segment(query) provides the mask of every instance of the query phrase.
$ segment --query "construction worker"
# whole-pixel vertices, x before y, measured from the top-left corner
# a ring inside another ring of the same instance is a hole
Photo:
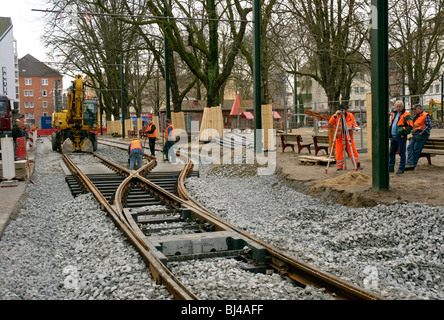
[[[408,152],[407,163],[404,170],[414,170],[417,164],[423,148],[425,143],[430,136],[430,132],[432,128],[432,120],[429,114],[423,110],[421,104],[416,104],[413,108],[415,116],[414,115],[413,121],[412,138],[409,145],[407,149]]]
[[[148,118],[148,124],[147,131],[149,142],[149,146],[152,159],[153,158],[155,158],[155,143],[157,136],[157,129],[155,125],[153,123],[152,118]]]
[[[164,152],[165,157],[164,161],[168,161],[171,163],[175,163],[176,161],[176,157],[175,152],[173,146],[176,141],[175,130],[173,125],[172,124],[170,119],[166,119],[166,127],[167,127],[165,131],[165,142],[163,150]],[[171,159],[170,161],[169,157],[170,155]]]
[[[136,170],[140,168],[142,164],[143,153],[143,149],[142,144],[140,141],[141,140],[133,139],[128,147],[128,154],[130,158],[130,170],[134,170],[134,167],[136,163]]]
[[[335,140],[336,156],[337,171],[343,170],[344,164],[344,142],[346,145],[346,150],[350,157],[353,153],[353,155],[355,162],[357,168],[362,169],[360,163],[358,154],[354,142],[353,135],[353,131],[359,128],[356,122],[353,114],[346,112],[346,108],[344,105],[340,105],[338,109],[334,115],[332,115],[328,122],[338,128],[337,129]],[[342,128],[342,118],[345,118],[347,128]],[[348,142],[348,136],[350,137],[350,142]],[[347,136],[347,131],[349,135]]]
[[[399,147],[400,163],[396,174],[403,174],[405,169],[406,161],[406,148],[407,136],[411,131],[413,127],[413,120],[411,114],[405,110],[404,104],[401,100],[397,100],[395,105],[397,112],[392,114],[390,122],[389,131],[389,135],[391,139],[390,148],[389,172],[394,172],[395,160],[397,151]]]

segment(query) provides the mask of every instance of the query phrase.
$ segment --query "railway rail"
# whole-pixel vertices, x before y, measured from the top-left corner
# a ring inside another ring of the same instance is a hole
[[[175,299],[192,300],[198,299],[197,295],[181,283],[168,268],[169,262],[193,259],[202,259],[218,257],[233,257],[247,262],[249,271],[267,273],[276,272],[284,278],[290,278],[299,285],[323,288],[338,299],[365,299],[378,300],[382,297],[308,265],[261,241],[223,220],[200,204],[189,194],[184,185],[186,178],[193,174],[193,162],[180,154],[181,160],[185,163],[181,171],[169,172],[153,172],[158,160],[145,156],[150,161],[135,172],[114,163],[95,153],[93,155],[112,171],[112,174],[85,174],[74,162],[68,154],[63,154],[63,160],[72,175],[66,179],[74,194],[85,192],[92,193],[102,208],[136,248],[149,268],[155,281],[164,285]],[[164,235],[158,232],[174,228],[183,230],[180,234]],[[98,142],[126,150],[126,146],[118,146],[114,143],[100,141]]]

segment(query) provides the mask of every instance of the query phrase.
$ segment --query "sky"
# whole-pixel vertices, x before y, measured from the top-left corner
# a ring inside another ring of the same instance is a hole
[[[27,54],[31,55],[42,62],[46,62],[50,61],[46,54],[44,45],[41,42],[41,36],[44,35],[43,18],[46,13],[33,11],[31,9],[47,9],[44,7],[46,1],[40,0],[2,0],[0,11],[0,16],[5,17],[12,17],[13,33],[14,37],[17,41],[18,58],[20,59]],[[71,82],[71,77],[63,77],[63,87],[66,88],[70,86]],[[54,66],[49,66],[54,69],[58,69]]]

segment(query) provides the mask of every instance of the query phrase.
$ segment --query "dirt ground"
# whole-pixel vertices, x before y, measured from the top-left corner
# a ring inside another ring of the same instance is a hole
[[[299,164],[297,149],[294,153],[289,146],[283,153],[279,140],[277,151],[277,173],[284,183],[290,186],[297,191],[316,197],[326,202],[333,201],[350,207],[370,207],[379,204],[388,204],[396,202],[415,202],[438,206],[444,206],[444,156],[437,155],[431,158],[432,165],[428,165],[427,158],[420,158],[417,166],[414,171],[406,171],[402,176],[394,173],[389,173],[389,190],[374,190],[372,184],[372,163],[368,159],[368,155],[366,151],[366,132],[364,136],[363,153],[359,152],[360,146],[360,135],[355,135],[355,141],[363,170],[356,171],[352,168],[351,159],[346,157],[347,171],[336,172],[336,164],[330,164],[327,174],[325,170],[327,164],[313,165]],[[312,142],[313,129],[298,129],[293,132],[302,135],[304,141]],[[432,129],[432,137],[444,137],[444,129]],[[395,167],[395,172],[399,165],[399,156],[397,155]],[[300,155],[310,155],[305,148]],[[327,154],[323,151],[319,151],[318,156]]]

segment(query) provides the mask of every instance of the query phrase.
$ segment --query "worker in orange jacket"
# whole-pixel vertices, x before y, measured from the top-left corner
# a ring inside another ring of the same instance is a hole
[[[337,171],[343,170],[344,164],[344,142],[346,145],[346,149],[349,156],[353,154],[357,168],[362,169],[360,164],[359,157],[355,145],[353,137],[353,130],[359,129],[353,114],[346,112],[346,109],[344,105],[340,105],[338,109],[335,114],[330,117],[329,122],[331,125],[338,126],[335,139],[336,157]],[[347,128],[342,128],[342,122],[341,120],[344,116]],[[350,145],[347,141],[347,137],[346,132],[348,132],[350,137]]]
[[[129,145],[128,148],[128,154],[130,158],[130,170],[134,170],[135,165],[136,166],[136,170],[140,168],[142,164],[143,152],[143,148],[141,143],[140,140],[134,139],[133,139]]]

